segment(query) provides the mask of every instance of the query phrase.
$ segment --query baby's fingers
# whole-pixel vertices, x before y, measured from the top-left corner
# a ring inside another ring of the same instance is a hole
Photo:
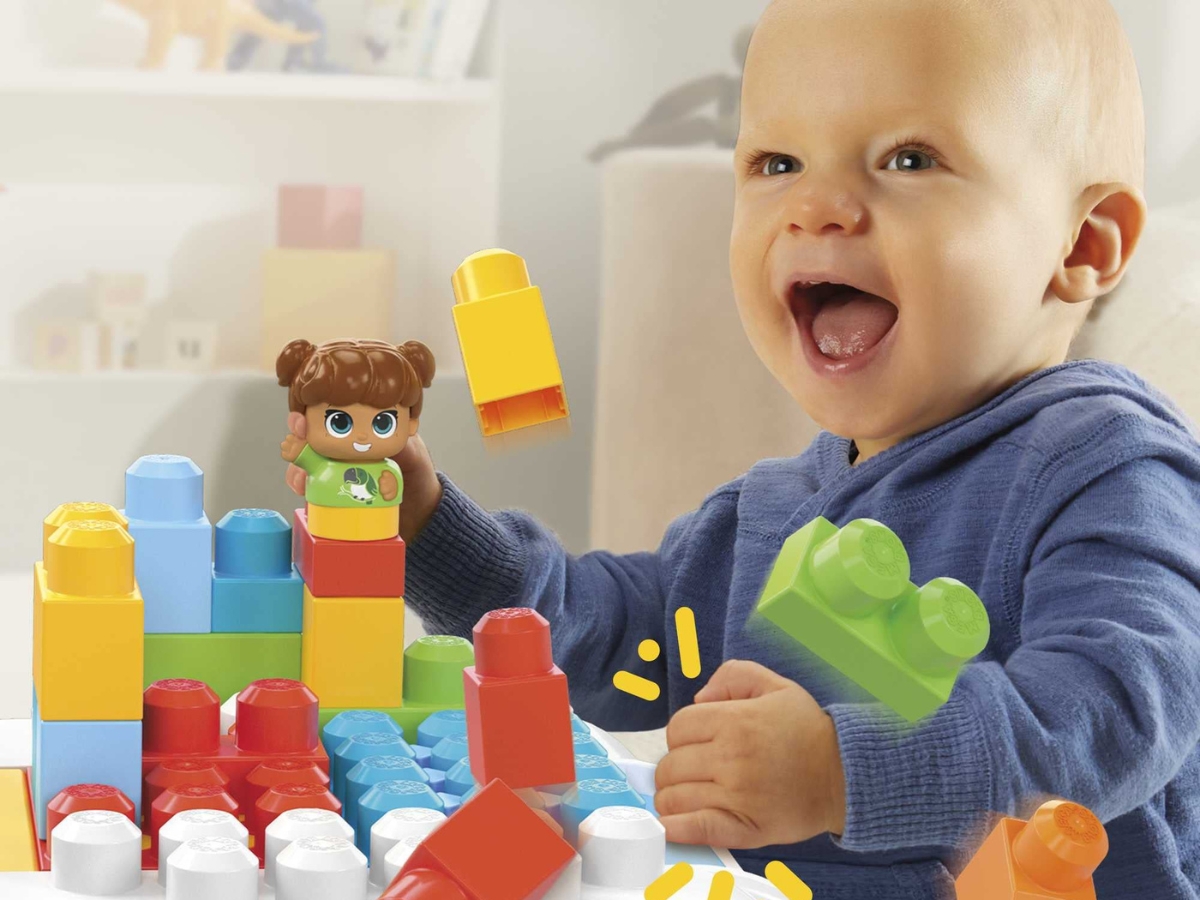
[[[753,829],[745,824],[735,815],[725,810],[714,808],[706,808],[683,814],[664,816],[660,820],[666,831],[666,840],[674,843],[704,845],[727,848],[746,848],[758,845]]]
[[[304,496],[306,491],[306,485],[307,473],[301,468],[295,465],[289,465],[285,478],[288,487],[297,495]]]

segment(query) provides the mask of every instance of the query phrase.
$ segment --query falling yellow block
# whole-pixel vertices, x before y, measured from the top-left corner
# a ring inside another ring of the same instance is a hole
[[[28,791],[24,771],[16,769],[0,770],[0,872],[25,872],[38,871],[38,859]]]

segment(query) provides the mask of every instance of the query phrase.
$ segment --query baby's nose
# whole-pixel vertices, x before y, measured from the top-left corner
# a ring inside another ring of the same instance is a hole
[[[794,233],[804,233],[812,235],[843,234],[849,235],[860,233],[865,229],[868,218],[866,207],[858,198],[848,191],[817,182],[805,184],[801,180],[790,194],[788,212],[789,230]]]

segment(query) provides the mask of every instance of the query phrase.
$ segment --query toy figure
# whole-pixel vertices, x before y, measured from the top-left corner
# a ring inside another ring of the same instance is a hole
[[[741,83],[741,70],[744,65],[753,29],[748,27],[741,30],[734,38],[733,51],[739,74],[718,73],[688,82],[669,91],[657,100],[626,136],[601,142],[589,154],[589,161],[599,162],[619,150],[647,146],[681,146],[712,142],[719,147],[733,148],[737,140]],[[711,104],[715,105],[715,116],[698,115],[697,111]]]
[[[289,434],[281,444],[281,456],[307,472],[305,496],[311,506],[327,508],[386,508],[400,505],[403,487],[400,469],[393,459],[417,432],[424,391],[431,383],[436,362],[426,346],[414,340],[399,346],[379,341],[338,340],[317,346],[303,339],[290,342],[278,356],[276,368],[279,384],[289,388]]]
[[[257,0],[257,9],[275,22],[288,23],[305,32],[316,35],[315,40],[309,44],[289,46],[283,64],[283,71],[302,71],[332,73],[344,71],[327,60],[327,26],[324,18],[318,10],[316,0]],[[246,33],[239,40],[227,59],[228,70],[243,70],[251,61],[262,43],[262,36],[254,33]]]
[[[250,0],[113,0],[145,18],[151,31],[146,56],[140,66],[153,70],[163,66],[174,38],[180,34],[199,37],[204,41],[203,69],[223,70],[232,34],[244,32],[294,45],[311,43],[319,39],[319,34],[307,33],[274,21],[254,7]]]

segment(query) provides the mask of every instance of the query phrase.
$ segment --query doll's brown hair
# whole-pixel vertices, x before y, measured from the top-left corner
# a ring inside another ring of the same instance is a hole
[[[338,340],[317,346],[306,340],[294,340],[283,349],[276,361],[278,384],[289,388],[289,411],[304,413],[308,406],[323,403],[339,406],[361,403],[381,409],[391,407],[408,408],[412,419],[419,418],[423,402],[423,388],[430,387],[435,369],[434,357],[427,346],[415,340],[398,346],[374,340]]]

